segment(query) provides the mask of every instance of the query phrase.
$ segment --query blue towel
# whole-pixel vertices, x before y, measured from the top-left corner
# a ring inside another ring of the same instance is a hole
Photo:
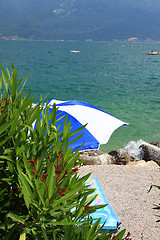
[[[102,225],[106,220],[105,226],[104,224],[103,229],[117,230],[116,229],[118,224],[120,227],[120,221],[110,204],[105,195],[104,194],[104,193],[97,178],[95,177],[91,177],[86,181],[87,185],[91,184],[90,185],[90,188],[96,188],[96,190],[93,194],[92,192],[92,195],[98,194],[97,195],[96,199],[92,202],[92,205],[104,204],[108,204],[107,206],[101,209],[96,210],[94,213],[90,214],[90,215],[93,219],[97,219],[101,218],[100,224]]]

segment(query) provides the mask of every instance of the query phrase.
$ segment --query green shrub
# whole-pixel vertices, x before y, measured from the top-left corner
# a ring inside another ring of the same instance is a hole
[[[89,215],[103,206],[90,206],[96,196],[89,195],[94,192],[94,189],[89,189],[86,182],[90,174],[83,177],[79,177],[78,170],[83,161],[79,161],[79,150],[73,151],[69,144],[69,140],[76,132],[81,130],[83,127],[72,133],[70,132],[71,126],[71,122],[67,123],[67,118],[65,119],[63,132],[59,132],[59,127],[55,127],[57,122],[56,118],[57,110],[56,105],[54,105],[51,113],[49,115],[49,105],[43,112],[43,107],[42,103],[44,99],[41,99],[40,103],[33,106],[34,99],[31,94],[29,89],[27,93],[23,98],[23,91],[24,85],[19,89],[21,83],[26,77],[18,81],[16,69],[12,65],[12,75],[10,76],[9,71],[5,71],[1,64],[2,72],[2,76],[0,79],[0,88],[4,82],[4,91],[1,90],[0,111],[0,210],[1,214],[0,219],[0,238],[3,239],[23,240],[28,239],[65,239],[87,240],[102,239],[122,239],[126,230],[123,230],[117,234],[109,233],[109,230],[102,232],[102,226],[100,226],[100,218],[95,223]],[[36,129],[33,129],[33,123],[37,118]],[[42,113],[42,119],[39,118]]]

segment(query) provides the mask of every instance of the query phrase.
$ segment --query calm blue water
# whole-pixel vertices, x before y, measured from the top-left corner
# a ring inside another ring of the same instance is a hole
[[[101,147],[101,151],[108,151],[122,148],[131,141],[136,141],[140,139],[148,142],[155,141],[160,141],[160,55],[154,56],[145,55],[152,50],[160,51],[160,43],[141,43],[143,47],[139,47],[135,42],[131,48],[129,43],[125,43],[125,47],[121,47],[121,43],[111,43],[111,47],[104,42],[64,42],[42,41],[0,41],[0,62],[11,70],[12,62],[17,69],[19,78],[34,73],[27,81],[26,89],[30,87],[33,94],[39,100],[41,94],[49,99],[70,100],[81,100],[92,104],[104,110],[122,120],[130,124],[126,127],[121,127],[115,131],[107,144]],[[70,53],[70,50],[80,49],[80,54]]]

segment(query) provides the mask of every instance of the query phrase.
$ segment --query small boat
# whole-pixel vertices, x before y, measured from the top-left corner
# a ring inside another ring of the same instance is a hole
[[[69,52],[73,53],[79,53],[81,52],[77,49],[78,50],[73,50]]]
[[[148,52],[148,55],[159,55],[160,53],[160,52],[154,51],[150,52]]]

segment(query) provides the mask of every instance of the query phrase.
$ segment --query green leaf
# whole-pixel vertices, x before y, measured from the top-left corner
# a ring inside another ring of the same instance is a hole
[[[55,127],[56,123],[56,115],[57,111],[56,104],[54,103],[52,108],[51,117],[51,122]]]
[[[27,177],[21,170],[18,164],[17,165],[18,172],[19,176],[18,174],[18,179],[20,183],[22,189],[23,195],[24,193],[24,198],[28,209],[29,205],[30,204],[31,204],[33,197],[34,194],[32,192],[31,186],[33,187],[32,183]]]
[[[19,240],[25,240],[26,238],[26,233],[25,232],[21,234]]]
[[[160,189],[160,186],[156,185],[152,185],[152,186],[157,188]]]
[[[11,119],[9,120],[2,125],[0,127],[0,134],[1,134],[6,130],[7,130],[12,123],[13,119]]]
[[[43,236],[44,238],[44,240],[48,240],[46,229],[44,223],[42,223],[41,227]]]
[[[87,198],[85,202],[85,205],[89,205],[96,199],[97,195],[95,193],[94,195]],[[93,189],[94,191],[96,190],[94,189]],[[107,205],[107,204],[106,203],[106,205]],[[99,205],[98,204],[98,206],[99,206]]]
[[[52,205],[53,207],[63,202],[63,204],[66,200],[70,199],[70,200],[75,197],[75,195],[77,192],[82,190],[83,188],[84,190],[84,186],[79,184],[77,187],[72,190],[71,190],[63,196],[58,199],[54,200],[53,204]]]
[[[75,154],[74,153],[72,157],[72,149],[70,147],[66,152],[64,156],[64,161],[68,161],[68,160],[70,157],[70,155],[73,160]]]
[[[41,180],[37,179],[35,179],[35,183],[36,189],[37,192],[44,207],[46,206],[45,201],[45,197],[44,197],[46,192],[45,185]]]
[[[79,218],[80,219],[83,215],[84,208],[82,207],[83,208],[79,208],[75,216],[74,221],[77,222]]]
[[[90,229],[89,231],[89,235],[92,237],[93,237],[99,226],[101,219],[101,218],[97,220]]]
[[[123,229],[122,231],[117,234],[115,240],[119,240],[122,239],[126,231],[126,229]]]
[[[18,88],[19,86],[23,80],[33,75],[34,74],[29,74],[31,75],[28,75],[20,79],[17,85]]]
[[[4,159],[9,161],[12,162],[14,161],[11,159],[12,158],[7,156],[3,155],[5,156],[0,156],[0,159]]]
[[[49,106],[46,106],[45,111],[44,118],[47,129],[47,134],[50,135],[50,131],[49,120],[50,120],[49,113]],[[51,117],[51,114],[50,115]]]
[[[0,90],[1,92],[2,84],[2,75],[0,78]]]
[[[81,133],[81,134],[68,143],[68,145],[70,145],[77,141],[82,137],[84,133]],[[84,141],[83,145],[84,143],[85,143]],[[80,148],[83,146],[82,144],[82,146]]]
[[[26,217],[23,217],[11,212],[10,211],[7,215],[7,217],[10,217],[13,221],[23,223],[21,224],[25,224],[25,221]]]
[[[7,75],[7,73],[6,73],[4,68],[2,64],[1,65],[2,73],[2,77],[6,90],[8,90],[8,84],[11,89],[11,83]]]
[[[64,121],[63,136],[63,141],[62,139],[63,143],[63,153],[64,155],[67,151],[68,145],[69,136],[71,127],[71,121],[68,122],[68,124],[67,124],[68,116],[69,115],[67,115]]]
[[[33,175],[31,172],[31,168],[30,163],[28,163],[26,155],[27,150],[25,145],[24,147],[23,145],[23,150],[26,149],[26,151],[23,151],[23,161],[26,172],[28,176],[28,178],[30,181],[31,186],[33,187],[32,183]]]
[[[49,168],[48,169],[47,183],[48,189],[48,195],[49,199],[51,198],[54,192],[55,188],[56,181],[55,170],[54,164],[53,160],[50,164]]]
[[[11,82],[11,76],[8,68],[6,69],[7,71],[8,77]]]
[[[40,118],[40,114],[42,110],[40,108],[40,103],[35,106],[34,107],[31,111],[30,117],[28,121],[28,125],[30,126],[36,119]]]
[[[81,127],[72,132],[71,133],[71,137],[77,133],[83,130],[87,125],[86,123],[85,125],[84,125]]]
[[[83,222],[87,222],[86,221],[80,222],[73,222],[75,221],[69,222],[65,220],[60,221],[52,220],[46,225],[51,225],[55,226],[53,225],[67,226],[74,225],[72,226],[76,225],[80,224],[80,226]]]
[[[11,84],[12,96],[12,97],[13,102],[15,98],[17,93],[17,71],[12,63],[12,84],[11,82],[12,86]]]
[[[34,187],[33,182],[29,179],[27,175],[25,174],[19,169],[19,171],[18,171],[22,178],[20,179],[24,178],[23,179],[24,181],[23,182],[27,183],[25,185],[26,187],[28,183],[33,189]],[[22,177],[22,176],[23,176],[24,177]],[[29,189],[30,189],[30,188],[29,187]],[[32,192],[32,191],[31,190],[31,192]]]
[[[99,237],[99,240],[111,240],[112,238],[111,239],[112,235],[112,231],[111,234],[109,229],[104,231],[102,230],[103,226],[102,224],[101,229],[100,233],[101,231],[101,233]]]

